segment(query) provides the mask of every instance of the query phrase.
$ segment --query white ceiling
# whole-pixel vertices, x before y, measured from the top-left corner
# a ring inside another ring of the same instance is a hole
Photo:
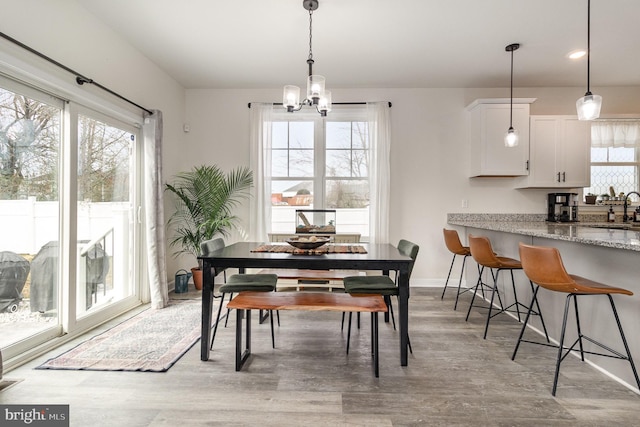
[[[328,88],[509,87],[510,54],[504,50],[507,44],[517,42],[522,45],[514,54],[514,87],[586,86],[586,58],[572,61],[565,56],[572,50],[587,47],[587,0],[320,0],[320,6],[313,16],[313,35],[314,73],[325,75]],[[76,0],[187,88],[268,88],[291,84],[304,86],[307,72],[308,40],[308,13],[302,6],[301,0]],[[591,0],[591,86],[640,86],[640,0]]]

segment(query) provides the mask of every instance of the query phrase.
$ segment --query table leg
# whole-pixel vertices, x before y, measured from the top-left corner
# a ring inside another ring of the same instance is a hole
[[[400,340],[400,352],[401,366],[408,366],[408,310],[409,288],[408,271],[400,271],[398,279],[398,289],[399,293],[398,297],[399,303],[399,318]]]
[[[377,379],[379,376],[379,342],[378,338],[379,334],[378,321],[378,312],[372,312],[372,320],[373,330],[372,337],[373,349],[374,361],[373,359],[374,367],[374,374]]]
[[[211,272],[211,267],[207,261],[203,259],[203,287],[202,296],[201,343],[201,360],[206,361],[209,359],[210,345],[211,321],[212,317],[213,295],[213,278]]]
[[[390,318],[389,315],[389,310],[388,310],[384,312],[384,321],[385,323],[389,323]],[[382,272],[384,276],[389,276],[390,272],[390,270],[383,270]],[[385,302],[387,302],[389,297],[387,296],[385,296]],[[391,305],[387,304],[387,308],[388,307]],[[394,328],[395,330],[395,325]]]
[[[236,309],[236,345],[235,370],[239,372],[251,353],[251,310]],[[242,350],[242,329],[243,317],[246,317],[246,327],[245,350]]]

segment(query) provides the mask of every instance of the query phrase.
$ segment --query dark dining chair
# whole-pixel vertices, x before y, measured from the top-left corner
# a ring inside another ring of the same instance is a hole
[[[344,282],[345,292],[352,294],[373,294],[382,295],[389,310],[392,319],[394,330],[396,329],[391,296],[399,296],[397,281],[398,274],[396,272],[395,280],[386,275],[362,276],[350,276],[343,278]],[[399,241],[397,248],[402,255],[411,257],[413,261],[410,265],[408,274],[410,279],[413,268],[419,249],[419,245],[403,239]],[[352,317],[352,312],[350,312],[348,323],[347,352],[349,351]],[[409,348],[412,354],[411,345],[409,341]]]
[[[229,300],[233,299],[233,294],[244,291],[265,292],[271,292],[275,291],[278,278],[276,274],[234,274],[227,278],[225,273],[225,281],[219,288],[220,293],[219,297],[214,295],[214,298],[220,298],[220,302],[211,340],[211,348],[212,350],[219,323],[223,303],[227,294],[229,295]],[[218,238],[206,241],[201,244],[202,255],[205,255],[224,248],[225,244],[222,238]],[[269,310],[270,323],[271,329],[272,345],[275,349],[275,338],[273,322],[273,313]],[[214,268],[211,275],[214,277],[225,269],[218,270]],[[225,323],[225,327],[229,317],[230,311],[228,308]]]

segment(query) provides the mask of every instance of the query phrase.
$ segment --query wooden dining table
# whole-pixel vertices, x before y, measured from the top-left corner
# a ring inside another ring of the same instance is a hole
[[[201,339],[201,361],[209,360],[213,299],[214,275],[212,271],[221,271],[227,268],[237,268],[241,274],[249,268],[261,269],[266,268],[305,269],[318,270],[343,269],[358,271],[369,270],[388,275],[390,271],[396,271],[398,291],[398,309],[400,342],[400,366],[408,366],[408,328],[409,270],[414,261],[411,257],[403,255],[392,244],[372,244],[364,243],[358,244],[360,250],[351,252],[338,250],[343,248],[331,248],[325,253],[255,252],[259,247],[267,244],[260,242],[237,242],[216,251],[204,254],[198,258],[202,261],[203,275]]]

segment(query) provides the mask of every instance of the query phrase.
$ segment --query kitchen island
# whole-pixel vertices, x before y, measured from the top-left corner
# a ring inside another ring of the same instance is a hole
[[[611,224],[612,228],[602,228],[607,223],[546,223],[543,215],[506,215],[492,214],[488,215],[448,214],[448,225],[459,230],[461,241],[466,242],[469,234],[486,236],[491,240],[494,251],[500,255],[519,259],[518,243],[523,243],[542,246],[552,246],[559,249],[568,272],[614,286],[623,287],[635,293],[632,297],[614,296],[631,353],[637,365],[640,358],[640,335],[637,330],[640,319],[640,238],[640,231],[620,229],[628,225],[617,223]],[[578,298],[581,314],[581,326],[585,333],[617,350],[622,350],[622,344],[606,297]],[[541,289],[538,297],[550,337],[557,343],[561,326],[565,295]],[[637,388],[628,362],[604,357],[586,355],[584,359],[637,392]],[[516,272],[515,276],[519,301],[528,304],[532,295],[524,272]],[[502,275],[498,290],[505,296],[508,305],[515,300],[508,275]],[[467,268],[466,284],[475,284],[478,274],[476,268]],[[569,343],[575,338],[575,322],[571,320],[567,328]],[[539,319],[534,318],[532,327],[540,329]],[[550,348],[540,347],[540,351],[550,352]],[[591,344],[586,344],[585,349],[592,350]],[[482,310],[474,315],[485,315]],[[516,359],[515,363],[527,364]],[[487,337],[491,340],[491,329]],[[518,337],[514,335],[514,346]]]

